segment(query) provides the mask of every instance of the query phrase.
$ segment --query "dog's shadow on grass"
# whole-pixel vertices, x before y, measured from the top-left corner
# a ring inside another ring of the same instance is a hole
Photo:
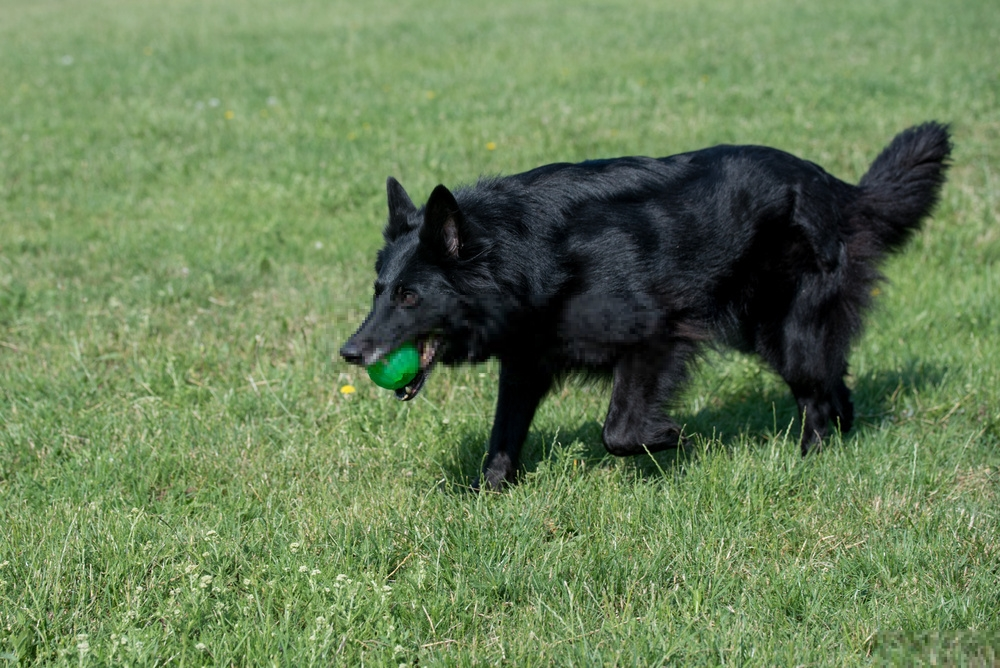
[[[675,419],[683,424],[688,443],[673,450],[627,458],[641,478],[651,478],[680,472],[685,464],[697,459],[703,453],[715,450],[730,450],[750,444],[762,448],[776,439],[786,440],[797,451],[801,427],[794,399],[788,389],[770,384],[765,388],[752,390],[739,396],[722,397],[718,402],[692,413],[680,409],[674,412]],[[897,405],[901,396],[938,386],[945,377],[945,369],[912,359],[896,370],[874,370],[852,380],[852,396],[855,408],[854,428],[844,436],[845,440],[861,438],[867,433],[879,430],[899,412]],[[589,466],[612,465],[616,460],[603,447],[600,422],[589,420],[582,425],[532,430],[523,449],[521,459],[521,478],[537,470],[548,458],[559,458],[558,448],[575,447],[574,456]],[[463,435],[454,454],[442,465],[448,487],[460,491],[470,491],[472,481],[478,477],[486,451],[489,432],[476,430]]]

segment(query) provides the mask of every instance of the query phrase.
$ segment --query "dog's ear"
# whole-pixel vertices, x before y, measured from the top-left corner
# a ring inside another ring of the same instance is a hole
[[[443,185],[438,185],[431,194],[426,205],[424,223],[420,231],[420,241],[424,246],[445,257],[456,259],[460,257],[467,229],[466,221],[452,193]]]
[[[386,183],[389,217],[383,235],[386,241],[391,241],[397,238],[409,230],[409,216],[416,212],[416,208],[401,184],[394,178],[389,176]]]

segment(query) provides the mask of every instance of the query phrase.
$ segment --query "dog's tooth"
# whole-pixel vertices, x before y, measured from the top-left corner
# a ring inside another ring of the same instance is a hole
[[[365,367],[375,363],[375,362],[383,357],[386,351],[385,347],[376,347],[364,360]]]

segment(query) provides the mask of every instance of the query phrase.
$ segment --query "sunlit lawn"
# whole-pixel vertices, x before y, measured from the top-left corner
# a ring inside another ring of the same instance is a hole
[[[882,661],[996,662],[1000,603],[1000,291],[1000,59],[1000,15],[993,3],[615,2],[581,5],[533,0],[498,4],[290,2],[65,3],[10,0],[0,13],[0,665],[475,665],[861,665]],[[608,388],[572,382],[544,403],[528,441],[522,484],[504,494],[477,496],[466,490],[480,466],[495,401],[496,366],[438,370],[414,405],[398,403],[334,353],[367,310],[390,173],[417,198],[434,188],[553,162],[628,154],[664,155],[722,142],[775,144],[855,181],[896,131],[929,118],[954,123],[956,158],[937,214],[888,271],[867,330],[851,355],[858,428],[817,457],[801,460],[791,426],[795,406],[783,384],[749,357],[711,352],[675,411],[694,438],[690,452],[627,460],[607,458],[599,441]]]

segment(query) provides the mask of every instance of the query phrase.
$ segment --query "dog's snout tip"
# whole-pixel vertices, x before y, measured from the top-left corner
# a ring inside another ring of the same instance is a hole
[[[353,364],[362,365],[364,360],[364,356],[360,346],[350,341],[340,348],[340,356],[348,363]]]

